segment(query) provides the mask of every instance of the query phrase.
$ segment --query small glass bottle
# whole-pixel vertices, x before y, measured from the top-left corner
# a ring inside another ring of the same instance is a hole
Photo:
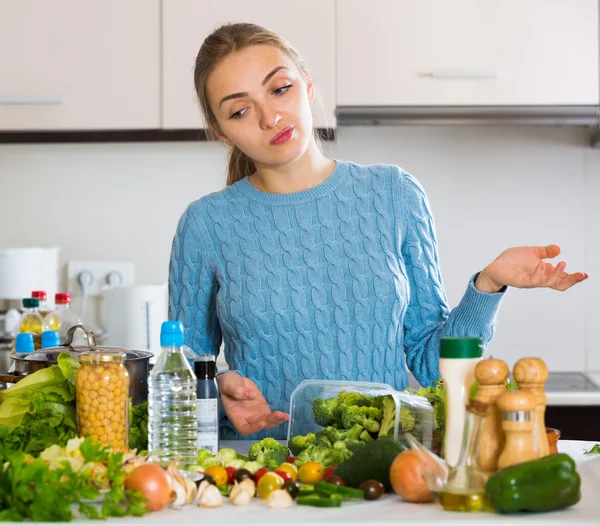
[[[46,291],[42,290],[32,291],[31,297],[39,299],[39,312],[41,316],[45,318],[52,310],[47,304],[47,295]]]
[[[60,339],[58,331],[54,330],[47,330],[42,333],[41,340],[41,348],[44,349],[60,346]]]
[[[488,411],[488,405],[474,400],[466,408],[466,417],[464,422],[463,441],[458,463],[455,467],[450,468],[447,482],[437,496],[444,509],[448,511],[473,512],[486,511],[489,507],[484,488],[490,475],[479,466],[478,459],[478,452],[482,423]]]
[[[216,378],[216,367],[215,356],[211,354],[195,356],[194,371],[197,378],[197,419],[198,423],[197,446],[198,449],[206,449],[216,454],[219,448],[219,412],[218,408],[219,394]]]
[[[19,333],[28,332],[33,334],[34,340],[34,345],[35,349],[39,349],[41,346],[41,336],[46,326],[43,318],[39,312],[39,299],[35,298],[23,298],[22,303],[24,312],[23,313],[19,325]]]
[[[125,353],[118,351],[90,351],[78,355],[81,366],[77,371],[75,380],[78,434],[84,437],[90,437],[97,443],[123,451],[128,449],[128,416],[130,377],[124,363],[125,359]]]
[[[64,342],[68,329],[73,326],[78,324],[79,320],[77,316],[71,308],[71,297],[69,293],[57,293],[55,296],[55,301],[56,307],[46,318],[46,322],[48,329],[55,330],[59,332],[61,342]]]

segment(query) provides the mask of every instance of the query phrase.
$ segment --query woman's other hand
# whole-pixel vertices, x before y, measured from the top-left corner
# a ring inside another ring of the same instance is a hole
[[[560,247],[556,245],[546,246],[527,246],[510,248],[501,253],[498,257],[479,274],[475,284],[476,288],[481,291],[491,293],[500,291],[505,285],[517,288],[551,288],[555,290],[564,291],[576,284],[588,278],[588,273],[576,272],[572,274],[565,272],[566,262],[560,261],[556,266],[543,260],[554,258],[560,254]]]
[[[267,429],[271,429],[289,420],[289,414],[279,411],[271,411],[264,397],[252,380],[245,378],[234,372],[225,372],[217,378],[222,404],[229,419],[243,437]]]

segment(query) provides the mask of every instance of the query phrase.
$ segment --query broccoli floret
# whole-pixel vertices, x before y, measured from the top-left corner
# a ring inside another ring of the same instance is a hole
[[[222,464],[226,465],[229,461],[237,459],[237,454],[235,450],[230,448],[221,448],[215,456]]]
[[[374,440],[370,433],[366,430],[366,429],[362,431],[359,437],[362,442],[366,443],[374,441]]]
[[[401,406],[400,411],[400,426],[403,432],[409,432],[413,430],[415,426],[415,416],[413,412],[409,408],[405,406]]]
[[[285,456],[279,451],[268,451],[260,458],[256,461],[261,462],[265,465],[264,466],[272,470],[274,470],[286,461]]]
[[[315,423],[323,427],[331,426],[335,422],[334,411],[339,404],[339,398],[330,398],[326,399],[318,398],[312,402]]]
[[[277,467],[281,463],[285,461],[285,458],[289,453],[287,446],[281,444],[276,440],[270,437],[267,437],[256,443],[251,446],[248,452],[248,456],[251,461],[256,461],[269,468],[277,459],[284,459],[273,467]],[[271,455],[271,453],[277,453],[278,455]]]
[[[298,466],[298,467],[305,463],[310,462],[316,462],[320,463],[323,467],[327,467],[332,464],[330,464],[330,459],[332,448],[330,447],[326,447],[313,444],[299,454],[297,460],[293,463]]]
[[[361,440],[348,440],[350,441],[346,441],[346,446],[349,451],[353,454],[354,454],[365,445],[365,442]],[[370,439],[371,438],[372,441],[372,439],[369,434]]]
[[[368,395],[352,392],[341,391],[338,395],[338,399],[340,404],[361,406],[368,406],[372,405],[373,397]]]
[[[382,418],[382,411],[376,408],[372,407],[346,406],[342,411],[341,416],[342,425],[345,429],[349,429],[358,424],[368,431],[374,433],[379,432],[380,426],[380,422]]]
[[[346,430],[341,430],[334,427],[329,427],[324,430],[327,438],[332,444],[338,441],[346,442],[347,441],[358,440],[360,435],[363,431],[363,427],[357,424]]]
[[[329,464],[334,466],[338,466],[353,455],[352,451],[350,451],[344,441],[338,441],[334,443],[333,449],[331,449],[329,457]]]
[[[390,395],[376,397],[374,401],[374,406],[379,408],[382,412],[382,417],[379,434],[379,438],[387,436],[391,431],[393,439],[393,435],[395,424],[396,403],[391,395]]]
[[[303,436],[301,435],[295,436],[290,439],[288,446],[292,454],[296,456],[305,449],[315,442],[317,436],[313,433],[309,433]]]

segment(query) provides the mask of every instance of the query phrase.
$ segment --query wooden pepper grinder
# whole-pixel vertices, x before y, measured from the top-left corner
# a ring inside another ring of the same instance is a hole
[[[497,406],[497,398],[506,391],[505,387],[509,374],[509,368],[504,361],[497,359],[481,360],[475,367],[475,378],[478,384],[478,390],[475,400],[489,406],[488,413],[483,422],[481,431],[478,458],[480,468],[489,473],[496,473],[498,464],[498,459],[504,447],[505,441],[504,432],[502,428],[502,415]]]
[[[536,404],[536,398],[530,391],[507,391],[497,398],[497,405],[502,415],[502,425],[505,435],[505,446],[498,460],[498,470],[509,466],[539,458],[533,447],[533,438],[532,434]]]
[[[514,377],[518,384],[520,390],[525,390],[530,392],[535,396],[536,406],[533,434],[534,449],[538,457],[549,456],[549,448],[546,431],[545,422],[545,414],[547,402],[547,397],[544,391],[544,385],[548,378],[549,372],[547,367],[544,361],[538,358],[523,358],[515,364],[513,372]]]

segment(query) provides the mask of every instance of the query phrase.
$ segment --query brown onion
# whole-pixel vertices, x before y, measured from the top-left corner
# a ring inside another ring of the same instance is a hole
[[[390,482],[395,492],[409,502],[429,502],[433,501],[433,496],[426,483],[423,472],[423,466],[422,462],[435,462],[421,457],[412,450],[406,450],[399,454],[392,463],[390,470]]]
[[[124,486],[126,490],[139,492],[147,499],[146,504],[146,508],[150,511],[157,511],[162,509],[172,502],[173,498],[173,494],[169,478],[167,474],[163,468],[157,464],[148,463],[137,467],[129,474],[125,480]]]

